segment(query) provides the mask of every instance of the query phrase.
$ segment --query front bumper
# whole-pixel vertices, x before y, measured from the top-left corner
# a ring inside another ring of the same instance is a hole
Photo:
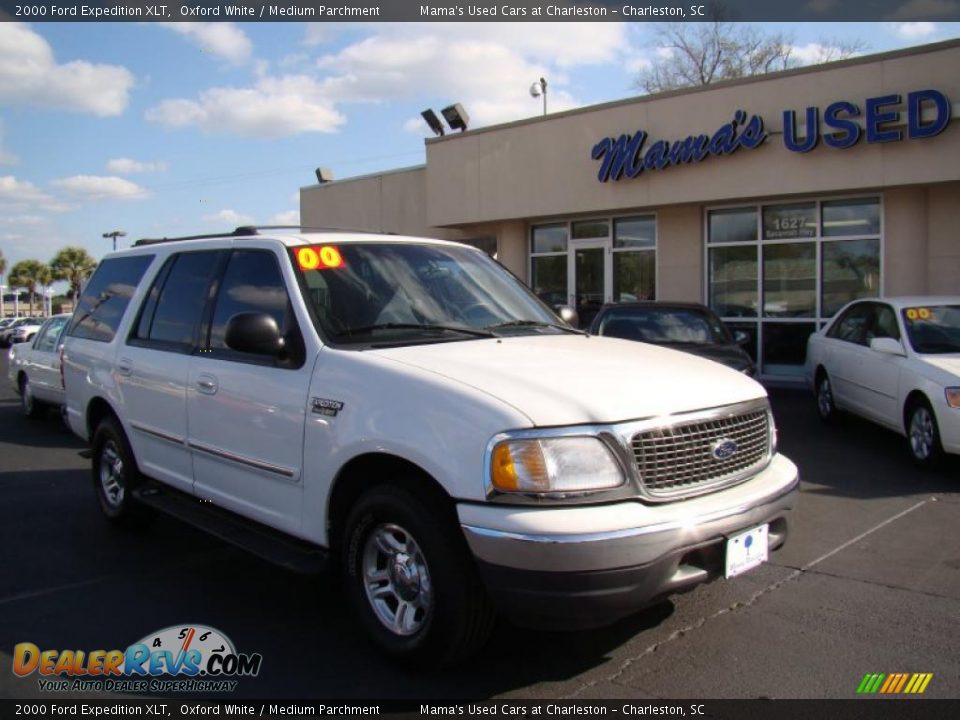
[[[662,596],[682,591],[723,574],[725,539],[742,530],[769,522],[769,550],[782,546],[788,533],[788,516],[797,503],[798,475],[795,465],[778,454],[766,469],[741,485],[685,501],[652,506],[633,501],[604,506],[573,508],[496,508],[460,505],[461,525],[492,599],[500,609],[523,624],[582,628],[607,624],[641,609]]]

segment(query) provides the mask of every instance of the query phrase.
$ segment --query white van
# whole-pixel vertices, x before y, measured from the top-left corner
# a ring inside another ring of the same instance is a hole
[[[732,577],[761,563],[786,540],[788,514],[797,501],[798,469],[776,450],[776,432],[764,389],[751,378],[709,360],[645,344],[588,335],[565,324],[518,280],[486,255],[465,245],[426,239],[336,232],[288,234],[240,228],[227,235],[139,242],[134,248],[106,256],[89,282],[67,332],[63,362],[68,422],[91,445],[94,486],[105,515],[118,523],[137,524],[145,512],[161,509],[292,569],[312,571],[330,560],[343,564],[350,598],[370,636],[387,653],[417,662],[444,663],[464,657],[485,642],[496,610],[524,623],[584,629],[612,622],[663,596],[719,576]]]

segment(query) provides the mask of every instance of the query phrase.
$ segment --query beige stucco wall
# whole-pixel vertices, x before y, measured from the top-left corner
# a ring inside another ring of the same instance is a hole
[[[960,229],[958,221],[960,217],[960,182],[930,188],[928,195],[928,207],[927,286],[926,291],[932,294],[960,294]]]

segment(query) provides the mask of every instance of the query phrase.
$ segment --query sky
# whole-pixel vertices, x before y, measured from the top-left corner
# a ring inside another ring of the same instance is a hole
[[[0,248],[9,266],[29,257],[48,262],[64,245],[82,245],[98,260],[112,246],[102,233],[125,230],[119,248],[138,238],[228,231],[241,224],[294,224],[299,222],[299,188],[315,183],[314,168],[324,165],[339,179],[424,163],[424,139],[431,135],[419,111],[460,102],[469,114],[471,128],[540,115],[543,104],[528,93],[534,80],[547,78],[549,112],[632,97],[637,72],[659,57],[657,24],[583,23],[85,23],[0,23]],[[866,54],[960,37],[960,23],[903,23],[759,24],[761,31],[790,33],[797,57],[814,57],[818,45],[859,39]]]

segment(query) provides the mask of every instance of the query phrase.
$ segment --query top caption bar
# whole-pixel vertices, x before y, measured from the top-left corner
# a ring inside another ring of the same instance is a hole
[[[743,22],[797,22],[960,21],[960,2],[919,2],[915,0],[800,0],[784,3],[767,0],[724,0],[720,2],[654,2],[611,0],[541,2],[537,0],[450,2],[425,2],[418,0],[280,0],[276,2],[212,1],[148,3],[131,0],[0,0],[0,20],[31,22],[191,22],[276,22],[281,21],[344,22],[462,22],[466,21],[501,22],[563,22],[602,21],[625,22],[686,22],[709,21],[719,9],[725,19]]]

